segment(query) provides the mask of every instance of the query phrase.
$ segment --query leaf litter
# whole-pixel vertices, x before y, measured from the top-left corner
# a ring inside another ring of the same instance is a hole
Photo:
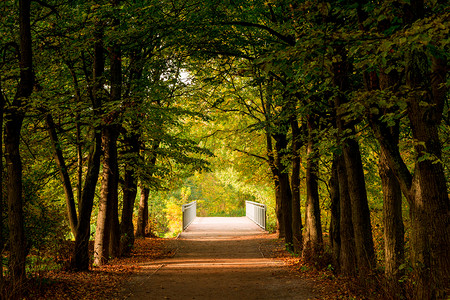
[[[54,271],[48,271],[41,273],[39,277],[31,279],[25,299],[117,299],[120,287],[131,275],[141,268],[138,264],[150,261],[174,256],[176,250],[172,239],[152,238],[136,239],[133,251],[129,257],[111,260],[104,266],[91,268],[88,272]],[[264,257],[275,257],[283,260],[290,268],[293,277],[299,277],[306,278],[314,282],[314,290],[318,299],[379,299],[373,291],[362,290],[360,284],[355,279],[336,276],[330,267],[320,267],[304,262],[302,258],[286,251],[282,240],[276,238],[272,243],[260,249]]]
[[[130,277],[134,272],[140,268],[138,264],[140,263],[173,256],[175,251],[172,247],[171,239],[153,238],[135,239],[134,249],[129,257],[110,260],[106,265],[98,267],[92,267],[89,271],[81,272],[74,272],[61,270],[41,272],[39,276],[30,280],[25,299],[113,299],[117,298],[120,285]]]

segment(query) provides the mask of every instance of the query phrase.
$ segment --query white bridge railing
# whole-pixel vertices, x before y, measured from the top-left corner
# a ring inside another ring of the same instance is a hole
[[[182,215],[183,231],[191,224],[196,217],[196,213],[197,201],[194,201],[187,204],[182,205]]]
[[[246,216],[254,222],[263,229],[265,230],[266,228],[266,205],[250,201],[245,201],[246,203]]]

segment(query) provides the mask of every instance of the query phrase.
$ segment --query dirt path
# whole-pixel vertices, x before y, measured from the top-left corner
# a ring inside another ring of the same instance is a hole
[[[142,264],[140,270],[130,278],[128,282],[123,285],[120,295],[122,299],[244,299],[310,299],[314,297],[311,285],[302,279],[291,275],[282,261],[270,257],[274,236],[266,233],[248,219],[244,218],[197,218],[185,232],[175,241],[177,249],[174,257]]]

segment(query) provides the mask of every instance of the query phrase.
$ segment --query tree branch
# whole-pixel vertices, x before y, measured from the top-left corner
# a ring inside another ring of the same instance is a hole
[[[60,16],[57,10],[56,11],[56,7],[49,4],[43,1],[39,0],[32,0],[32,1],[37,3],[42,6],[48,8],[59,17],[60,17]]]
[[[258,155],[251,153],[248,152],[243,150],[238,149],[234,148],[236,149],[232,149],[235,151],[246,154],[246,155],[250,156],[263,160],[267,162],[269,162],[268,158]]]
[[[290,36],[286,36],[269,27],[265,25],[243,21],[235,21],[231,22],[222,22],[218,24],[223,25],[237,25],[247,27],[252,27],[262,29],[286,43],[291,46],[295,46],[295,41],[294,37]]]
[[[231,57],[237,57],[246,59],[250,61],[252,61],[256,59],[241,52],[237,52],[221,51],[202,50],[201,49],[199,50],[204,52],[204,53],[216,55],[221,55]]]

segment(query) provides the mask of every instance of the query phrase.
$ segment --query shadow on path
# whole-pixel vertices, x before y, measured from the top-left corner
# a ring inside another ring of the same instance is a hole
[[[121,299],[271,299],[310,299],[314,297],[311,285],[306,281],[289,273],[288,269],[281,260],[271,258],[268,250],[273,244],[274,236],[266,233],[245,216],[240,218],[196,218],[192,224],[182,233],[176,241],[177,250],[174,257],[141,264],[139,272],[133,275],[128,282],[123,285],[121,293]]]

